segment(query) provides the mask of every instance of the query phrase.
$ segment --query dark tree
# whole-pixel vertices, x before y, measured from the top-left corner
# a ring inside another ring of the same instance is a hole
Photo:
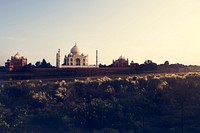
[[[34,71],[35,66],[30,63],[29,64],[24,66],[21,71],[24,72],[29,72]]]
[[[169,61],[166,61],[165,60],[164,65],[169,65]]]
[[[43,58],[42,62],[38,61],[35,63],[36,68],[52,68],[53,66],[49,63],[51,62],[46,63],[48,62],[44,59]]]
[[[142,66],[142,69],[145,71],[156,71],[157,69],[157,64],[155,63],[151,60],[146,60]]]
[[[35,64],[36,67],[39,67],[41,64],[40,60],[39,62],[38,60]]]
[[[145,65],[152,64],[154,62],[151,60],[146,60],[144,63]]]
[[[5,67],[4,66],[0,66],[0,72],[5,72]]]

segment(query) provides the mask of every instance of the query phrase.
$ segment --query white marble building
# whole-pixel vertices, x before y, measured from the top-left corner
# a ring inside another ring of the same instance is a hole
[[[62,66],[63,67],[71,67],[69,66],[74,67],[78,66],[76,67],[88,66],[88,55],[83,55],[85,54],[81,53],[81,51],[75,43],[75,46],[71,48],[70,52],[67,56],[66,54],[64,58],[64,62]]]

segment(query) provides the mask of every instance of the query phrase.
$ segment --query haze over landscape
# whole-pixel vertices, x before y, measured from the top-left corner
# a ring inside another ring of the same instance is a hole
[[[58,49],[61,48],[61,61],[63,61],[64,54],[68,54],[76,41],[82,52],[89,55],[89,64],[95,64],[95,49],[99,50],[99,62],[103,64],[111,64],[112,60],[117,58],[121,55],[135,62],[142,63],[146,60],[150,59],[159,64],[167,60],[171,63],[182,63],[188,65],[193,64],[200,65],[199,56],[200,58],[200,41],[199,37],[200,33],[200,7],[200,0],[170,0],[166,1],[154,0],[96,0],[78,0],[74,1],[70,0],[63,1],[45,0],[41,1],[37,0],[27,0],[12,1],[0,0],[0,54],[0,65],[3,65],[6,60],[18,52],[22,55],[28,58],[28,62],[35,63],[36,61],[40,61],[44,58],[53,65],[55,65],[55,55]]]

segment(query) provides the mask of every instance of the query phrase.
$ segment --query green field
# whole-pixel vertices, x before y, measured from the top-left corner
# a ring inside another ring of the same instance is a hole
[[[82,133],[153,133],[195,133],[200,132],[200,73],[185,73],[183,74],[154,74],[126,76],[99,77],[63,80],[59,79],[47,80],[38,80],[28,81],[30,80],[18,81],[0,82],[0,131],[3,133]]]

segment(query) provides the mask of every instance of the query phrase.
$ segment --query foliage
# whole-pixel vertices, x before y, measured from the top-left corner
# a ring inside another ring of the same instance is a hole
[[[38,61],[34,64],[36,65],[34,65],[30,63],[24,66],[21,71],[24,72],[33,72],[34,70],[34,68],[53,68],[55,67],[51,65],[49,61],[48,64],[44,58],[42,61],[43,62]]]
[[[188,73],[186,74],[161,74],[137,75],[124,78],[113,78],[105,77],[93,79],[89,78],[83,79],[82,80],[76,79],[72,82],[68,82],[64,80],[60,81],[44,81],[40,80],[36,81],[28,81],[4,82],[0,83],[0,129],[1,133],[19,132],[55,133],[72,132],[110,133],[128,133],[161,133],[170,133],[174,132],[178,133],[185,132],[195,133],[200,131],[200,77],[199,73]]]

